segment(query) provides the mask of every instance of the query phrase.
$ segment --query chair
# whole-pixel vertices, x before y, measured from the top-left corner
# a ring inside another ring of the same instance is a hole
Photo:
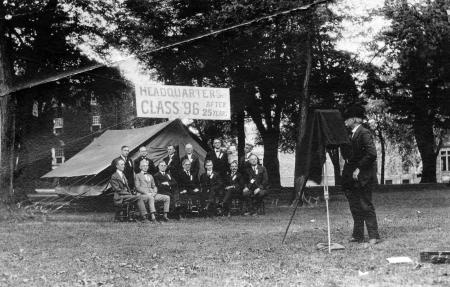
[[[131,222],[135,221],[137,217],[137,213],[135,204],[128,202],[124,202],[121,204],[114,204],[115,215],[114,220],[114,221],[119,222]]]

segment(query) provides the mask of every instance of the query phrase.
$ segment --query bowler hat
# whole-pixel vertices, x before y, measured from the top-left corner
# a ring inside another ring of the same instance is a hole
[[[365,118],[365,110],[363,106],[361,105],[355,104],[349,107],[345,110],[343,115],[344,119],[355,118],[361,118],[361,119]]]

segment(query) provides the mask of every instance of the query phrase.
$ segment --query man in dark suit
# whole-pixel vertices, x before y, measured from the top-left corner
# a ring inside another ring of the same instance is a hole
[[[167,148],[168,155],[163,159],[166,163],[167,167],[167,172],[169,172],[177,181],[178,179],[178,175],[180,170],[180,166],[181,166],[179,157],[176,152],[175,147],[172,145],[168,145]]]
[[[205,211],[211,216],[215,215],[216,205],[216,196],[219,197],[223,194],[223,189],[222,180],[219,176],[219,174],[213,171],[213,164],[212,160],[205,160],[205,172],[200,177],[200,182],[203,201],[206,202]]]
[[[207,160],[211,160],[213,164],[215,172],[219,175],[222,180],[225,181],[226,179],[226,175],[229,169],[229,166],[228,157],[227,153],[222,150],[222,141],[219,139],[214,139],[213,144],[213,150],[208,152],[205,158],[205,163]]]
[[[198,178],[191,174],[190,169],[191,164],[189,160],[185,159],[182,163],[183,170],[179,174],[178,181],[179,198],[181,214],[187,210],[191,210],[192,206],[196,206],[196,212],[202,206],[200,190],[200,184]]]
[[[225,193],[222,203],[223,201],[224,214],[230,217],[230,207],[233,196],[238,196],[242,195],[242,192],[245,185],[245,179],[238,170],[238,161],[233,161],[230,165],[230,172],[227,176],[227,180],[225,184]]]
[[[158,165],[159,170],[154,176],[155,183],[158,189],[158,193],[161,194],[168,195],[171,200],[172,209],[177,213],[177,209],[179,202],[179,197],[176,180],[166,171],[167,167],[166,163],[164,161],[160,161]]]
[[[135,173],[139,173],[141,172],[140,165],[141,161],[145,159],[148,163],[148,169],[147,173],[151,175],[153,175],[157,172],[157,168],[155,167],[154,163],[148,156],[147,148],[145,146],[141,146],[139,149],[139,154],[138,158],[135,159],[134,164],[134,169]]]
[[[125,162],[125,167],[123,172],[128,182],[128,185],[130,189],[130,191],[134,191],[134,166],[132,161],[128,156],[130,151],[129,147],[125,145],[121,147],[121,155],[117,158],[112,161],[111,166],[114,167],[117,160],[121,159]]]
[[[191,165],[190,172],[194,177],[198,177],[200,168],[200,162],[198,156],[194,154],[192,144],[189,143],[185,145],[185,149],[186,155],[181,158],[181,162],[182,162],[186,159],[188,159],[190,161]]]
[[[244,149],[245,154],[240,157],[239,160],[239,170],[241,173],[245,173],[246,169],[250,167],[249,158],[252,153],[253,147],[254,147],[252,144],[248,143],[246,143]]]
[[[146,204],[150,203],[147,196],[141,194],[137,195],[132,194],[129,186],[128,181],[124,173],[125,167],[125,162],[122,158],[118,158],[114,163],[116,167],[116,172],[113,173],[110,180],[110,184],[114,193],[114,204],[119,205],[128,202],[136,204],[138,208],[140,215],[139,220],[143,222],[147,222],[147,215]]]
[[[377,183],[377,155],[376,150],[372,136],[369,130],[362,126],[362,120],[364,117],[364,107],[355,105],[349,108],[344,115],[346,127],[352,132],[351,137],[351,152],[345,163],[342,175],[342,185],[348,201],[354,222],[352,237],[349,242],[362,242],[364,239],[364,225],[365,223],[368,231],[370,244],[376,244],[381,240],[378,231],[378,225],[374,206],[372,202],[372,192],[373,188]]]
[[[243,195],[248,198],[250,205],[250,214],[254,215],[256,214],[256,210],[261,204],[264,198],[267,194],[268,184],[268,176],[266,168],[258,163],[259,159],[256,155],[252,154],[249,158],[250,167],[247,168],[246,173],[246,186],[243,190]]]

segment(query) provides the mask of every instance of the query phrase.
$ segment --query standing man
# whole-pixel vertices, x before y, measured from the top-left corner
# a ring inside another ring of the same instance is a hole
[[[176,153],[176,151],[174,145],[168,145],[167,148],[168,155],[163,159],[166,163],[167,167],[167,172],[169,172],[177,181],[178,179],[179,169],[180,165],[180,161],[179,157]]]
[[[246,186],[243,190],[244,197],[247,197],[250,205],[250,212],[252,215],[256,214],[257,208],[261,205],[264,198],[267,194],[268,184],[268,176],[266,168],[258,163],[258,157],[252,153],[249,158],[250,165],[247,169],[246,181]]]
[[[222,183],[221,179],[217,173],[213,171],[213,162],[210,160],[205,160],[205,172],[200,177],[200,182],[203,200],[206,202],[205,210],[209,216],[213,216],[215,214],[216,204],[216,196],[220,197],[222,195],[223,191]]]
[[[133,163],[129,157],[128,156],[130,151],[129,146],[125,145],[121,147],[121,155],[117,158],[112,161],[111,166],[113,166],[114,167],[117,160],[121,159],[124,161],[125,165],[124,170],[123,172],[128,182],[128,185],[130,189],[130,191],[134,191],[134,167]]]
[[[157,193],[157,188],[153,177],[148,172],[149,165],[147,160],[143,159],[140,163],[140,172],[135,175],[135,187],[137,193],[148,198],[148,201],[150,213],[150,219],[152,222],[156,222],[155,212],[156,214],[155,202],[162,202],[164,205],[163,213],[164,211],[163,220],[167,222],[169,220],[167,216],[169,211],[170,203],[170,197],[167,195]]]
[[[370,244],[377,244],[380,240],[376,215],[374,206],[372,202],[372,192],[373,188],[377,182],[377,155],[376,150],[372,136],[369,130],[362,126],[365,111],[363,107],[358,105],[354,105],[349,108],[344,115],[345,121],[345,125],[351,132],[351,153],[345,163],[342,176],[343,188],[346,196],[348,200],[354,223],[353,232],[349,242],[362,242],[364,239],[364,224],[366,225],[368,232]]]
[[[188,159],[190,162],[191,163],[190,172],[194,177],[198,177],[199,172],[200,168],[200,162],[198,156],[196,156],[193,152],[193,148],[192,144],[189,143],[185,145],[185,149],[186,155],[181,158],[181,162],[182,162],[186,159]]]
[[[138,208],[140,216],[139,219],[142,223],[147,221],[147,211],[145,205],[149,203],[149,198],[141,194],[137,195],[132,194],[129,186],[128,181],[124,173],[125,167],[125,161],[121,158],[117,158],[114,162],[116,170],[111,177],[110,184],[114,193],[114,202],[117,206],[128,202],[136,204]]]
[[[219,139],[214,139],[213,144],[213,150],[208,152],[205,159],[205,164],[207,160],[211,160],[214,167],[215,172],[218,174],[222,181],[225,181],[227,172],[229,169],[229,165],[227,153],[222,150],[222,141]]]
[[[141,173],[140,164],[142,160],[146,160],[148,163],[148,173],[152,175],[153,175],[157,172],[157,168],[155,167],[154,163],[148,156],[147,148],[145,146],[141,146],[139,149],[139,156],[134,162],[134,169],[135,173]]]
[[[225,194],[223,200],[224,215],[230,216],[230,207],[233,196],[238,196],[242,195],[242,193],[245,183],[245,179],[238,170],[238,161],[233,161],[230,165],[230,172],[227,176],[227,180],[225,184]]]
[[[248,143],[246,143],[244,149],[245,154],[240,157],[239,160],[239,169],[241,173],[243,173],[250,167],[249,158],[252,153],[253,147],[254,147],[252,144]]]

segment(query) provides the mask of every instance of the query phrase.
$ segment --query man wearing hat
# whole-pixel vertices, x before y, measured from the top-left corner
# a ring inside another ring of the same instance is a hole
[[[353,105],[344,113],[345,125],[351,132],[351,152],[347,158],[344,167],[342,175],[342,185],[346,196],[348,200],[354,223],[353,233],[350,242],[363,242],[364,238],[364,224],[366,225],[368,232],[370,244],[377,244],[380,240],[376,215],[374,206],[372,202],[372,192],[373,188],[377,183],[377,154],[371,132],[362,125],[365,109],[359,105]]]

